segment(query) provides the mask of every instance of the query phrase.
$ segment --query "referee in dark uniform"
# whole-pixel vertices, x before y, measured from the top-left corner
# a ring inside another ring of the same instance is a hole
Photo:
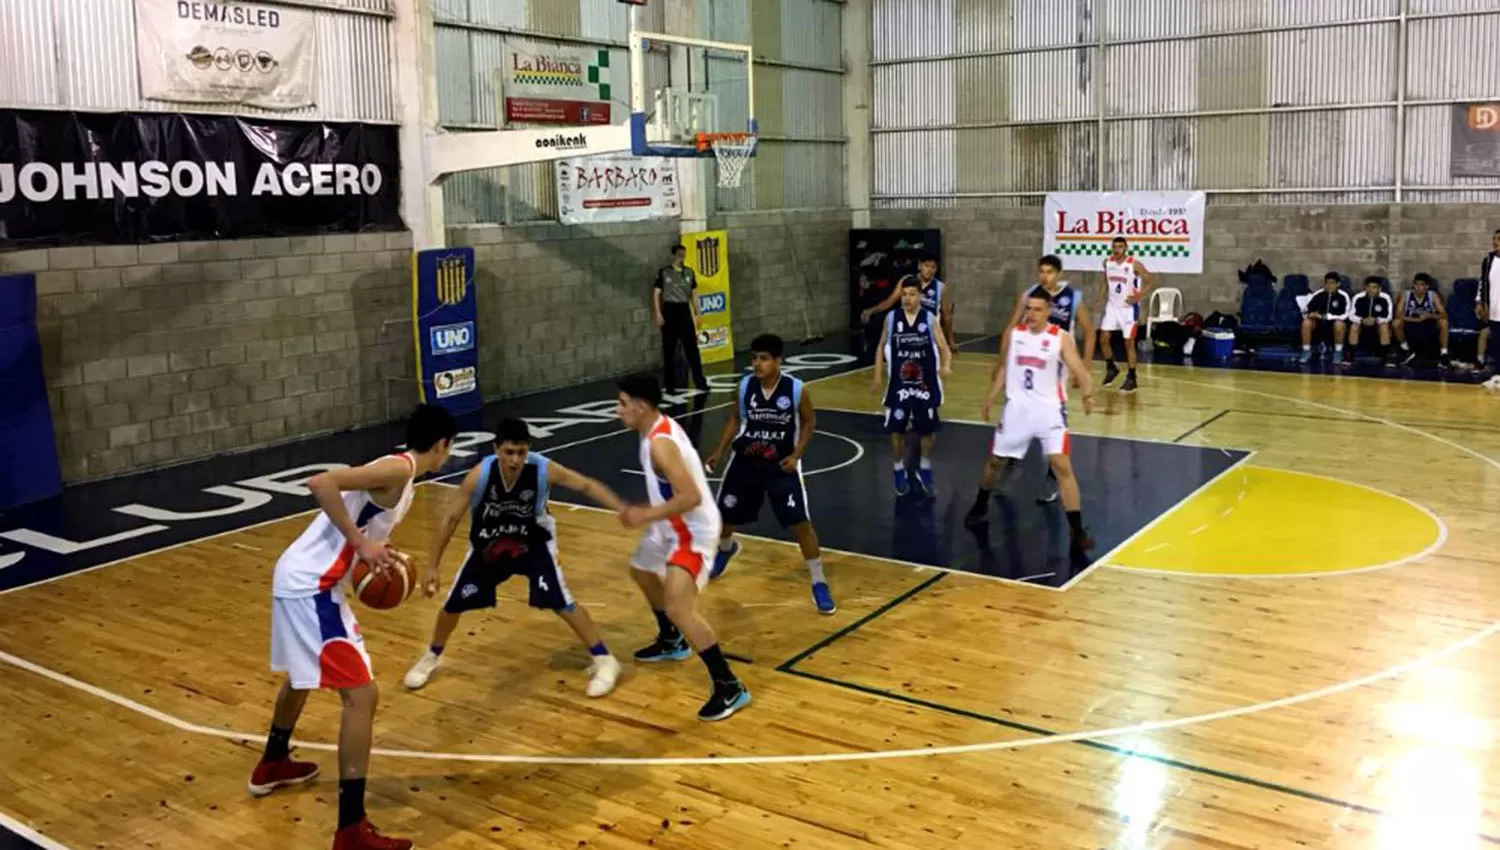
[[[696,297],[696,277],[694,271],[684,265],[686,250],[682,244],[673,247],[671,264],[659,270],[653,286],[653,314],[655,322],[661,333],[664,383],[664,390],[669,393],[676,391],[676,353],[679,342],[683,348],[690,373],[697,388],[707,391],[708,385],[702,367],[697,337],[698,307]]]

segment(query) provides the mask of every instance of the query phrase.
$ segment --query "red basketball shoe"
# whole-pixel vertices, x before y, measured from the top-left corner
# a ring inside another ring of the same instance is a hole
[[[310,762],[299,762],[287,758],[274,762],[263,761],[257,764],[247,787],[250,794],[255,797],[264,797],[278,788],[303,784],[312,780],[319,774],[319,766]]]
[[[380,835],[366,818],[358,822],[336,832],[333,843],[333,850],[410,850],[413,846],[413,842],[406,839],[392,838]]]

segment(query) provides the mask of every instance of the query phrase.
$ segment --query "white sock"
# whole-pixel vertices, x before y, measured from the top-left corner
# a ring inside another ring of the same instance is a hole
[[[721,538],[719,544],[719,550],[725,552],[732,550],[734,545],[734,538],[732,533],[729,537]]]
[[[1311,346],[1307,344],[1305,344],[1301,347],[1304,352],[1308,352],[1311,350]]]
[[[812,583],[826,583],[821,556],[805,560],[805,565],[809,572]]]
[[[1442,347],[1440,352],[1442,356],[1447,356],[1449,352],[1448,351],[1447,347]]]
[[[903,462],[893,462],[893,468],[895,472],[900,473],[905,471],[905,466]]]
[[[1400,342],[1400,348],[1404,351],[1409,351],[1409,347],[1406,341]]]
[[[1344,344],[1335,344],[1335,352],[1342,353],[1344,349]]]
[[[930,458],[923,456],[919,460],[919,465],[920,469],[927,470],[931,470],[931,463]]]

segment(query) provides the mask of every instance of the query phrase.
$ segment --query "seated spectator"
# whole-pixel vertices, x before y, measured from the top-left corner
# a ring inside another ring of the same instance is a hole
[[[1339,288],[1340,278],[1339,273],[1329,271],[1324,277],[1322,290],[1312,295],[1305,308],[1301,329],[1302,351],[1300,362],[1305,363],[1310,360],[1314,339],[1318,343],[1320,351],[1332,345],[1336,358],[1342,355],[1348,325],[1347,320],[1350,307],[1350,297]]]
[[[1378,336],[1378,353],[1388,368],[1394,368],[1394,362],[1387,357],[1391,340],[1390,325],[1394,312],[1393,302],[1389,295],[1383,291],[1379,277],[1370,276],[1364,280],[1364,291],[1354,296],[1350,305],[1348,339],[1349,349],[1346,353],[1345,366],[1351,364],[1358,347],[1362,329],[1367,328]]]
[[[1411,288],[1402,294],[1392,323],[1395,337],[1400,346],[1403,362],[1410,363],[1418,356],[1412,344],[1429,351],[1433,345],[1437,345],[1440,353],[1437,359],[1445,369],[1450,365],[1448,349],[1449,327],[1446,310],[1441,295],[1436,292],[1436,282],[1428,273],[1418,273],[1413,279]]]

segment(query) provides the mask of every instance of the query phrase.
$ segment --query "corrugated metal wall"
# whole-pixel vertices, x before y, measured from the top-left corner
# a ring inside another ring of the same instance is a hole
[[[227,105],[197,105],[145,100],[140,95],[136,58],[134,0],[5,0],[0,3],[0,69],[0,107],[70,109],[90,111],[201,112],[262,115],[284,119],[390,122],[395,120],[390,83],[389,0],[348,0],[313,11],[318,38],[316,106],[288,112]]]
[[[1451,103],[1500,98],[1500,63],[1476,61],[1500,44],[1500,0],[873,0],[873,187],[877,206],[906,207],[996,198],[1031,204],[1048,190],[1205,188],[1218,203],[1422,201],[1500,201],[1500,179],[1449,179]],[[1400,62],[1403,30],[1408,60]]]
[[[833,0],[694,0],[698,31],[688,36],[755,45],[756,116],[763,138],[741,189],[713,191],[713,211],[843,206],[845,136],[842,128],[841,5]],[[629,115],[628,7],[615,0],[434,0],[438,63],[440,120],[449,131],[496,129],[496,75],[506,43],[591,45],[610,50],[618,122]],[[444,181],[445,215],[450,224],[535,221],[556,218],[556,203],[552,163],[456,174]],[[709,71],[721,118],[746,113],[742,64],[709,58]],[[665,0],[654,0],[643,8],[642,30],[666,31]],[[647,80],[665,79],[665,60],[648,70]],[[712,187],[713,171],[704,171]]]

